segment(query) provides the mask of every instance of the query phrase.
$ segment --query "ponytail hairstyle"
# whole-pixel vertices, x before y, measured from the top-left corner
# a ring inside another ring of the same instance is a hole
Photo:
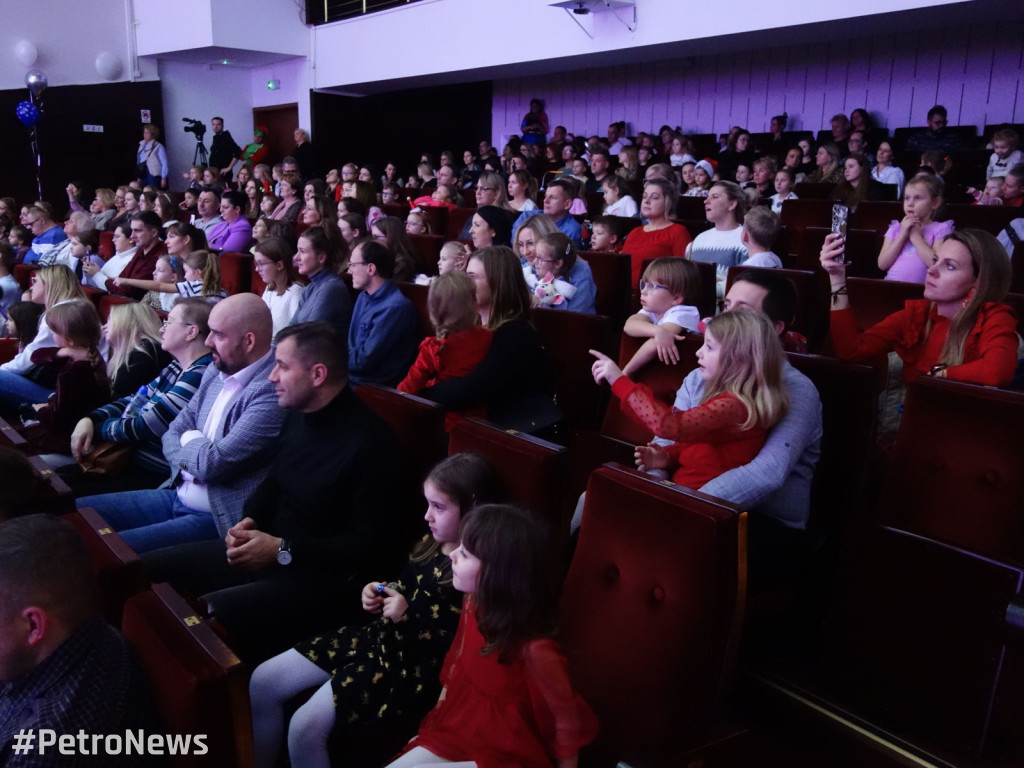
[[[707,383],[702,404],[723,393],[734,395],[747,407],[748,417],[740,429],[747,430],[757,427],[767,429],[780,421],[789,410],[789,397],[781,379],[784,354],[781,342],[770,319],[762,312],[741,309],[722,313],[708,322],[707,330],[719,344],[719,366]]]
[[[216,297],[220,294],[222,289],[220,277],[219,265],[217,256],[206,250],[199,250],[189,253],[184,259],[184,264],[192,269],[202,271],[202,298]]]
[[[442,493],[459,506],[460,517],[465,517],[471,509],[480,504],[497,503],[505,497],[500,481],[489,463],[477,453],[464,452],[452,455],[439,462],[425,477]],[[433,559],[441,549],[441,544],[427,535],[414,547],[410,560],[414,562],[424,562]],[[450,563],[447,570],[445,583],[451,583]]]
[[[554,635],[557,616],[558,580],[554,577],[547,526],[532,513],[522,508],[504,504],[486,504],[474,508],[464,516],[461,534],[461,546],[481,561],[477,587],[471,598],[475,602],[477,623],[486,644],[481,651],[482,656],[497,652],[499,663],[510,664],[523,644],[532,640]]]
[[[974,274],[978,282],[965,298],[964,306],[951,318],[948,333],[940,354],[939,362],[947,366],[961,365],[964,361],[964,348],[967,337],[976,323],[979,312],[985,304],[1003,301],[1008,293],[1012,277],[1012,268],[1005,251],[995,237],[982,230],[969,228],[955,231],[944,240],[957,242],[965,246],[971,254]],[[925,334],[929,334],[932,326],[929,320]]]

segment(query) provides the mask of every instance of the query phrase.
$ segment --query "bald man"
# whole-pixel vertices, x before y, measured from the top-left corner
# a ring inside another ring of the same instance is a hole
[[[173,421],[163,437],[163,451],[173,474],[160,489],[90,496],[79,499],[78,507],[94,507],[137,553],[187,542],[224,538],[230,528],[240,521],[242,506],[266,476],[275,455],[284,415],[268,377],[273,366],[271,313],[265,303],[255,294],[240,294],[221,301],[211,311],[206,345],[212,351],[213,365],[208,367],[194,397]]]

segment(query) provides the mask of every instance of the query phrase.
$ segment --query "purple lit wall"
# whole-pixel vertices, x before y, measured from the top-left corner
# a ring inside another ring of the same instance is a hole
[[[494,141],[516,132],[533,96],[545,98],[551,125],[561,124],[578,133],[604,135],[610,122],[626,119],[631,134],[641,130],[656,130],[663,124],[680,125],[686,133],[723,133],[735,124],[754,132],[766,131],[771,115],[788,111],[791,129],[816,131],[827,127],[830,116],[865,106],[882,126],[892,128],[925,124],[927,110],[937,102],[947,106],[950,124],[992,124],[1002,122],[1024,123],[1024,24],[994,25],[880,36],[816,45],[807,45],[611,67],[551,75],[495,80],[492,123]]]

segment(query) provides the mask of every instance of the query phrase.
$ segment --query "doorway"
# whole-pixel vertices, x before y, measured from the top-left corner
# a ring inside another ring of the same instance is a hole
[[[297,103],[286,104],[253,109],[253,125],[264,125],[268,129],[264,141],[269,149],[268,164],[272,165],[278,163],[292,152],[295,146],[293,133],[299,126]]]

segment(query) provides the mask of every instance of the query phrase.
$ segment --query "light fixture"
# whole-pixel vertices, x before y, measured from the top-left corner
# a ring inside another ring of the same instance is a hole
[[[272,79],[267,81],[267,90],[278,90],[281,84],[279,79]]]

